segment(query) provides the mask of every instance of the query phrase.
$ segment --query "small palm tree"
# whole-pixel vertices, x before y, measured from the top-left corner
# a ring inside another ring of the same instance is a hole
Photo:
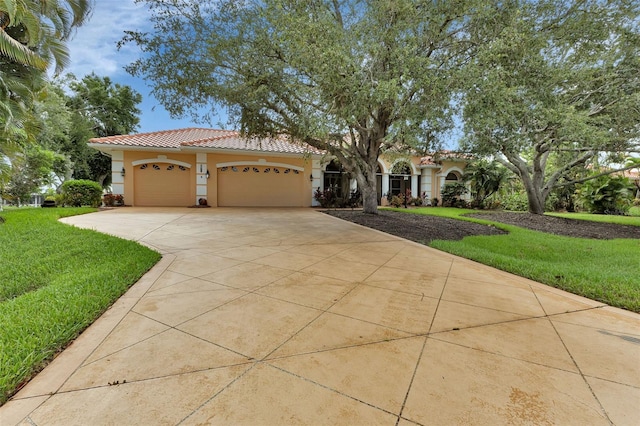
[[[486,199],[498,191],[500,187],[505,181],[509,174],[509,170],[497,163],[484,159],[479,159],[467,165],[462,180],[470,184],[470,191],[473,199],[472,206],[483,208],[485,203]]]

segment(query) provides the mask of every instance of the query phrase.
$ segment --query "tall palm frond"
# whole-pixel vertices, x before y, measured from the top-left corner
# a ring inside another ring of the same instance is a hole
[[[71,35],[74,29],[86,21],[91,14],[92,0],[0,0],[0,54],[20,64],[31,66],[44,72],[52,62],[56,64],[55,68],[58,73],[68,64],[69,56],[65,42]]]

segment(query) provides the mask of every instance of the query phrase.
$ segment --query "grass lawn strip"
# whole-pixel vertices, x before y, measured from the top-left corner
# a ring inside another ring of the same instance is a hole
[[[2,267],[0,271],[0,404],[4,403],[22,384],[40,370],[59,352],[92,323],[134,283],[160,259],[160,254],[137,243],[59,223],[58,218],[91,212],[96,209],[57,209],[22,209],[3,212],[4,223],[0,224],[0,256]]]
[[[640,226],[640,216],[626,216],[604,215],[600,215],[584,213],[546,213],[547,215],[572,219],[591,221],[595,222],[612,223],[624,225]]]
[[[554,235],[481,219],[469,218],[461,215],[477,211],[464,209],[446,208],[422,208],[409,210],[397,209],[392,210],[408,213],[438,216],[492,225],[510,232],[506,235],[467,237],[460,241],[450,241],[436,240],[431,242],[430,246],[451,253],[561,289],[614,306],[640,313],[640,279],[638,275],[640,268],[640,239],[623,239],[601,240],[567,237]]]

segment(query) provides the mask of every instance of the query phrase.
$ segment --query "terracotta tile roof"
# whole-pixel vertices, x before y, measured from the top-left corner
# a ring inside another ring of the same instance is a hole
[[[197,148],[234,150],[302,154],[308,153],[317,154],[322,154],[322,152],[309,146],[289,142],[284,137],[272,139],[243,138],[237,131],[197,128],[186,128],[182,129],[126,135],[122,135],[90,139],[89,142],[98,146],[149,147],[154,148],[170,148],[179,149],[185,147]]]
[[[459,160],[471,160],[472,158],[471,154],[466,153],[454,152],[456,151],[443,150],[435,153],[426,155],[420,159],[420,165],[429,166],[433,166],[438,165],[444,160]]]

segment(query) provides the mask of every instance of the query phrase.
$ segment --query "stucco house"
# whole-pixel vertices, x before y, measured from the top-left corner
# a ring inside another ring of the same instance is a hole
[[[283,138],[273,139],[244,139],[235,131],[198,128],[182,129],[90,139],[89,145],[112,158],[112,193],[124,195],[124,204],[135,206],[192,206],[205,199],[209,206],[218,207],[234,206],[269,207],[309,207],[317,204],[313,197],[315,191],[330,188],[343,192],[356,188],[355,180],[351,179],[331,157],[311,147],[292,143]],[[378,197],[381,204],[387,194],[399,194],[410,188],[413,196],[422,196],[426,199],[439,198],[441,186],[461,178],[466,162],[465,158],[441,154],[424,157],[403,155],[379,158],[378,175]]]

